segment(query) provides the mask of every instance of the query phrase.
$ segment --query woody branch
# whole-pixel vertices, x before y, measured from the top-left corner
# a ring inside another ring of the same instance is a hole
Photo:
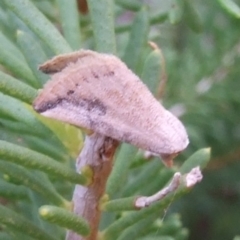
[[[140,209],[146,207],[147,207],[157,201],[161,201],[164,197],[173,192],[180,186],[182,180],[182,185],[183,185],[188,188],[191,188],[196,184],[202,180],[202,174],[199,166],[194,168],[188,173],[184,176],[182,176],[180,172],[176,172],[173,177],[169,184],[164,188],[158,191],[158,192],[151,196],[141,196],[136,199],[134,204],[136,208]]]
[[[111,138],[95,133],[85,137],[84,146],[76,162],[76,168],[79,173],[82,168],[86,167],[86,166],[91,168],[93,173],[92,183],[88,186],[76,185],[74,191],[72,200],[74,205],[73,212],[87,220],[90,225],[91,229],[91,234],[87,238],[80,236],[70,230],[67,234],[66,240],[95,240],[97,237],[99,221],[100,221],[101,212],[99,209],[99,202],[105,191],[106,182],[110,173],[111,172],[114,154],[119,144],[118,141],[114,140]]]

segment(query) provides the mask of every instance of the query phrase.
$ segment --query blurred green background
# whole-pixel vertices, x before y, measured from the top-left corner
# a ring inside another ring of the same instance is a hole
[[[187,129],[190,140],[190,146],[176,159],[175,164],[180,166],[185,159],[200,148],[211,147],[212,151],[211,161],[204,171],[203,181],[195,187],[190,193],[179,200],[171,204],[167,210],[166,218],[176,211],[180,213],[183,226],[189,229],[189,240],[221,240],[232,239],[240,234],[240,96],[240,57],[240,7],[240,1],[222,0],[203,1],[199,0],[115,0],[115,29],[117,41],[117,53],[139,76],[143,75],[144,62],[151,50],[146,41],[153,41],[161,48],[165,61],[167,77],[167,84],[162,100],[164,106],[180,117]],[[72,137],[72,130],[67,130],[64,144],[71,156],[66,154],[66,150],[54,136],[51,140],[53,145],[63,149],[61,153],[57,150],[49,149],[42,143],[41,147],[34,145],[35,141],[33,136],[19,134],[19,131],[25,133],[31,129],[26,130],[22,125],[14,121],[2,112],[0,124],[0,131],[1,139],[46,152],[51,156],[65,160],[72,160],[79,148],[78,144],[67,144],[67,137],[72,143],[74,138],[81,140],[80,131]],[[5,7],[4,1],[0,3],[0,33],[21,49],[24,44],[18,34],[16,38],[16,28],[29,31],[19,19]],[[93,38],[92,27],[85,1],[78,0],[81,23],[81,43],[76,44],[76,38],[71,45],[72,49],[85,48],[94,49],[95,45]],[[54,0],[31,0],[35,5],[63,33],[65,28],[59,24],[61,17],[59,11],[59,2]],[[141,47],[141,52],[135,56],[128,39],[135,37],[142,29],[143,42],[134,42]],[[59,187],[57,180],[55,184],[61,193],[71,197],[72,186],[67,185]],[[41,84],[37,86],[31,81],[31,85],[38,89],[49,77],[39,76]],[[44,50],[48,54],[41,59],[49,58],[55,54],[45,45]],[[156,94],[157,82],[147,82],[151,90]],[[150,24],[144,27],[140,24],[140,31],[138,27],[139,22],[144,21],[144,17],[149,19]],[[8,73],[12,71],[2,63],[1,69]],[[59,134],[59,129],[50,129],[54,132]],[[1,37],[0,45],[4,46],[3,38]],[[135,23],[135,32],[131,30]],[[3,57],[3,47],[0,52]],[[18,129],[16,135],[13,129]],[[39,137],[44,133],[38,132]],[[38,38],[33,34],[32,38]],[[5,126],[10,126],[10,130]]]
[[[194,240],[207,239],[211,240],[220,239],[232,239],[235,235],[240,234],[240,187],[239,183],[240,169],[240,80],[240,57],[240,25],[239,18],[234,15],[221,5],[220,1],[196,1],[191,1],[196,13],[192,16],[186,9],[183,14],[185,18],[175,26],[165,23],[157,27],[160,34],[156,37],[156,41],[162,48],[166,58],[168,73],[168,84],[164,99],[168,106],[181,111],[181,118],[187,127],[190,138],[190,144],[187,151],[192,152],[199,148],[208,146],[212,147],[212,157],[210,163],[204,173],[204,179],[188,196],[183,198],[174,205],[174,210],[180,210],[184,225],[190,229],[190,239]],[[200,32],[193,31],[191,24],[198,18]]]

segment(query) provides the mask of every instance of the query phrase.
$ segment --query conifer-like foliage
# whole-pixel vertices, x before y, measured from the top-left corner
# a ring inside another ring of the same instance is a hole
[[[144,153],[129,145],[123,143],[117,153],[113,169],[106,186],[105,206],[102,210],[99,239],[104,240],[159,240],[210,239],[238,239],[239,229],[239,167],[240,145],[239,49],[239,28],[240,8],[231,0],[218,0],[204,2],[199,0],[170,0],[166,1],[108,0],[1,0],[0,5],[0,205],[0,239],[65,240],[66,228],[86,237],[91,230],[85,220],[71,212],[72,208],[71,198],[75,184],[85,184],[87,179],[75,171],[75,161],[83,145],[84,130],[42,117],[33,111],[32,103],[38,91],[50,78],[38,70],[39,65],[54,56],[83,48],[117,55],[142,79],[156,97],[160,95],[163,105],[179,116],[186,127],[190,138],[190,146],[176,159],[173,169],[168,169],[156,157],[150,161],[144,159]],[[204,180],[189,193],[189,189],[181,187],[161,201],[141,210],[134,210],[130,204],[136,195],[151,195],[166,185],[177,170],[184,174],[197,166],[207,169],[203,171]],[[151,49],[147,41],[155,42],[160,48]],[[158,90],[165,80],[167,84],[163,93]],[[207,165],[210,158],[210,146],[212,150],[212,161]]]

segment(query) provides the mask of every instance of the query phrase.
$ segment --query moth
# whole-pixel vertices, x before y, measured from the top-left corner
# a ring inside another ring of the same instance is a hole
[[[129,143],[139,148],[150,152],[161,157],[168,166],[173,158],[180,152],[186,148],[189,142],[186,131],[182,123],[171,113],[162,106],[154,97],[145,85],[120,59],[113,55],[100,53],[89,50],[81,50],[71,53],[57,56],[41,65],[39,69],[45,73],[51,74],[51,80],[47,82],[34,101],[33,108],[39,113],[47,117],[60,120],[70,124],[88,129],[120,141]]]

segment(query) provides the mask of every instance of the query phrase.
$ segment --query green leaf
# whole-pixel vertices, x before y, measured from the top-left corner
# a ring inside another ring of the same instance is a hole
[[[7,234],[9,233],[6,233],[1,230],[0,235],[0,239],[7,240],[16,240],[12,238],[13,237]]]
[[[26,132],[29,132],[39,136],[45,137],[49,136],[50,133],[51,135],[51,131],[40,122],[24,105],[24,104],[16,99],[0,93],[0,117],[4,117],[5,116],[13,120],[12,123],[12,127],[16,127],[15,131],[19,131],[17,130],[18,124],[21,129],[21,125],[26,128]],[[6,123],[6,127],[10,128],[11,124],[11,122],[10,121],[8,126]]]
[[[159,171],[159,167],[156,167],[156,164],[152,164],[149,168],[142,171],[145,173],[141,173],[135,178],[133,183],[128,183],[130,184],[126,186],[126,189],[121,196],[123,198],[108,201],[106,202],[103,201],[102,208],[104,211],[108,211],[112,212],[117,211],[126,211],[137,210],[134,206],[134,200],[135,200],[137,196],[125,197],[123,196],[137,194],[138,195],[150,195],[154,192],[159,191],[159,189],[163,188],[174,174],[173,170],[171,170],[164,168],[163,167],[161,171]],[[158,170],[153,173],[151,171],[154,166]],[[136,192],[136,187],[138,191],[136,194]],[[143,168],[145,167],[148,168],[144,165]]]
[[[155,177],[155,179],[152,179],[152,182],[148,184],[144,185],[142,191],[144,195],[150,195],[155,192],[162,188],[167,184],[174,174],[175,173],[174,169],[170,168],[166,168],[164,165],[159,172]]]
[[[67,41],[72,48],[72,49],[76,50],[80,49],[81,43],[80,22],[77,4],[77,0],[67,0],[69,1],[63,0],[57,0],[58,5],[60,12],[60,18],[64,36]]]
[[[150,16],[150,23],[151,25],[156,24],[162,23],[167,20],[168,16],[168,13],[166,12],[160,12],[152,16]]]
[[[64,147],[52,141],[47,141],[43,138],[40,138],[35,136],[31,136],[27,134],[26,135],[22,135],[23,141],[24,142],[26,143],[29,148],[36,151],[44,154],[58,160],[59,161],[66,162],[71,160],[69,154]]]
[[[148,12],[146,8],[142,8],[137,14],[132,25],[132,26],[128,42],[123,59],[123,60],[128,66],[130,68],[133,70],[136,70],[137,65],[144,46],[146,44],[149,28],[149,19]]]
[[[204,148],[197,151],[186,160],[180,168],[179,171],[183,174],[190,172],[192,169],[198,166],[202,169],[204,169],[207,165],[210,159],[211,153],[211,149],[209,148]]]
[[[28,195],[27,190],[24,186],[18,186],[14,184],[6,182],[7,181],[0,180],[0,196],[4,198],[17,200],[24,199],[28,199]]]
[[[142,5],[143,4],[136,0],[130,0],[132,1],[126,0],[117,0],[116,3],[118,5],[122,7],[123,8],[133,11],[139,11],[141,9]]]
[[[148,16],[150,17],[149,23],[150,22],[151,25],[159,24],[162,23],[167,20],[168,16],[168,13],[164,12],[159,12],[161,13],[158,13],[152,16]],[[123,25],[116,26],[115,31],[116,33],[120,33],[128,31],[132,27],[132,23],[128,23],[130,24],[121,24]]]
[[[168,215],[164,222],[165,223],[158,222],[158,225],[156,222],[156,228],[158,228],[158,236],[171,235],[175,236],[178,231],[182,229],[182,225],[181,221],[180,216],[179,214],[171,214],[173,215]]]
[[[83,135],[81,129],[78,128],[72,125],[61,122],[60,121],[48,118],[34,112],[37,119],[38,119],[54,133],[61,141],[68,151],[68,154],[70,154],[72,158],[76,158],[78,155],[82,147],[83,143]]]
[[[175,240],[179,240],[188,239],[189,235],[189,233],[188,229],[184,228],[180,230],[179,231],[175,236]]]
[[[141,240],[175,240],[177,239],[169,236],[149,236],[141,238]]]
[[[75,158],[79,151],[79,145],[81,145],[80,136],[81,136],[80,131],[73,127],[63,124],[59,122],[49,120],[49,125],[42,123],[37,117],[40,116],[32,110],[32,106],[31,108],[19,101],[13,98],[6,95],[0,93],[0,115],[1,123],[5,128],[10,130],[18,134],[31,135],[25,138],[26,142],[31,137],[35,136],[35,140],[29,145],[32,146],[37,142],[40,144],[36,150],[39,149],[43,150],[44,145],[48,144],[48,148],[50,152],[57,157],[56,159],[60,161],[64,161],[70,157],[66,155],[66,149],[64,146],[65,144],[67,148],[70,144],[70,152]],[[45,144],[41,144],[41,140],[37,140],[36,136],[40,137],[43,139],[49,139]],[[57,150],[59,154],[54,154]],[[50,148],[56,148],[53,150],[49,149]],[[0,87],[1,85],[1,79],[0,81]],[[67,141],[62,143],[61,141]],[[52,124],[54,126],[51,128]]]
[[[18,182],[18,184],[23,185],[42,195],[44,198],[53,203],[59,206],[69,206],[69,204],[67,200],[66,200],[59,194],[57,192],[54,188],[49,181],[45,180],[41,175],[43,174],[33,173],[26,169],[15,164],[10,163],[6,162],[0,161],[0,170],[3,174],[7,174],[14,182]]]
[[[182,20],[184,8],[184,0],[172,0],[171,8],[169,12],[169,15],[168,15],[170,23],[172,24],[176,24],[180,22]]]
[[[148,55],[144,63],[141,78],[143,81],[148,87],[153,94],[156,95],[157,93],[161,78],[161,71],[162,57],[161,53],[159,49],[155,49]]]
[[[87,182],[86,178],[68,167],[55,161],[55,160],[45,155],[36,152],[27,148],[3,141],[0,140],[0,156],[2,160],[9,161],[21,165],[25,167],[42,171],[52,176],[54,176],[60,179],[69,181],[75,183],[82,184],[86,184]]]
[[[134,197],[130,197],[118,199],[110,201],[107,202],[102,204],[101,209],[104,211],[112,212],[119,211],[124,211],[135,210],[134,204],[137,197],[138,196],[132,196]]]
[[[160,183],[157,180],[158,175],[161,180],[161,176],[159,174],[162,165],[158,158],[156,161],[152,160],[146,164],[141,168],[142,171],[136,176],[134,176],[134,180],[127,185],[124,190],[122,194],[123,197],[129,196],[138,193],[139,191],[140,193],[142,188],[144,189],[146,186],[151,185],[152,185],[152,182],[157,181],[159,186]]]
[[[182,195],[187,193],[188,188],[185,186],[183,186],[178,188],[176,192],[167,196],[163,199],[162,200],[157,202],[146,208],[144,208],[136,212],[137,211],[132,211],[118,219],[103,231],[102,236],[103,240],[108,240],[117,239],[119,233],[132,226],[145,218],[149,217],[157,211],[158,213],[158,217],[161,213],[163,214],[166,207],[170,205],[169,204],[173,202],[173,198],[175,200]],[[127,201],[129,208],[131,207],[131,200],[133,200],[133,198],[125,198],[127,199],[123,199],[113,200],[116,201]],[[132,210],[134,210],[134,206],[132,203]],[[118,203],[118,206],[124,206]]]
[[[119,237],[119,233],[121,233],[130,226],[131,228],[140,221],[148,217],[153,216],[157,213],[157,217],[158,216],[162,213],[163,214],[165,208],[173,201],[173,197],[172,194],[171,194],[166,197],[160,201],[155,203],[150,206],[146,208],[144,208],[138,211],[130,212],[124,216],[117,220],[104,230],[102,234],[103,239],[108,240],[112,239],[116,239]],[[183,187],[177,190],[174,194],[174,199],[186,193],[186,189],[187,188]]]
[[[123,143],[119,152],[116,161],[115,159],[114,167],[108,179],[106,187],[106,191],[109,196],[112,197],[118,192],[121,187],[123,187],[123,180],[126,180],[127,174],[132,161],[136,154],[137,153],[137,149],[131,146]]]
[[[71,212],[61,208],[53,206],[45,205],[40,208],[39,211],[40,216],[45,220],[46,220],[52,223],[56,224],[73,231],[83,236],[88,236],[90,233],[90,227],[86,220],[76,215]]]
[[[149,216],[141,220],[130,228],[126,229],[125,231],[121,232],[119,238],[118,236],[118,240],[125,240],[134,239],[138,239],[142,236],[146,235],[149,231],[150,226],[151,227],[153,222],[159,215],[158,213],[154,213]]]
[[[16,56],[14,57],[22,61],[26,64],[24,57],[21,52],[13,42],[13,41],[1,32],[0,33],[0,37],[1,47],[4,47],[3,49],[3,51],[5,47],[9,53],[9,55],[11,55]]]
[[[186,22],[190,29],[197,33],[198,33],[202,32],[203,26],[202,27],[202,22],[197,12],[193,6],[193,4],[191,0],[185,0],[185,11],[184,15],[186,20]]]
[[[1,41],[0,48],[0,53],[1,51],[0,58],[0,64],[1,64],[20,79],[34,87],[38,86],[36,80],[26,62],[20,51],[0,32],[0,43]]]
[[[57,240],[57,239],[47,233],[43,230],[38,227],[31,222],[13,211],[2,205],[0,205],[0,213],[1,211],[0,218],[0,223],[5,225],[9,227],[14,230],[16,230],[20,232],[28,235],[32,237],[33,239],[38,240]]]
[[[16,41],[16,35],[18,31],[23,32],[30,36],[33,40],[30,41],[36,42],[39,46],[40,44],[41,51],[45,51],[44,52],[43,54],[48,56],[47,59],[51,58],[54,54],[54,52],[50,49],[48,45],[45,44],[45,42],[31,30],[22,19],[21,19],[12,11],[8,9],[8,17],[11,22],[11,26],[13,33],[14,31],[14,41]],[[35,56],[38,54],[36,53],[33,55]],[[18,47],[20,46],[18,42]],[[39,57],[41,57],[41,52]],[[35,46],[35,43],[34,44]]]
[[[114,30],[114,11],[113,0],[97,0],[99,1],[92,0],[88,0],[88,5],[90,13],[93,30],[95,41],[96,46],[96,50],[100,52],[116,54],[116,42]]]
[[[240,17],[240,8],[234,1],[230,0],[218,0],[220,4],[228,13],[234,17],[239,19]]]
[[[28,64],[34,75],[38,81],[37,85],[38,87],[39,88],[43,86],[49,78],[49,77],[38,70],[38,66],[47,60],[47,57],[44,52],[39,43],[29,34],[25,32],[19,30],[18,32],[17,30],[17,41],[23,53]]]
[[[56,15],[55,2],[56,1],[49,0],[51,1],[47,0],[42,0],[40,1],[34,1],[35,6],[45,15],[54,22],[54,21],[58,20],[56,18],[57,13]]]
[[[8,8],[14,12],[26,25],[42,39],[44,43],[50,47],[50,48],[56,55],[68,52],[71,52],[71,49],[65,40],[58,31],[48,19],[36,8],[30,0],[15,0],[7,1],[9,0],[4,0],[4,2]]]
[[[33,100],[36,96],[37,95],[37,91],[35,89],[28,85],[11,76],[4,73],[0,71],[0,91],[6,94],[25,102],[29,104],[31,104]]]

